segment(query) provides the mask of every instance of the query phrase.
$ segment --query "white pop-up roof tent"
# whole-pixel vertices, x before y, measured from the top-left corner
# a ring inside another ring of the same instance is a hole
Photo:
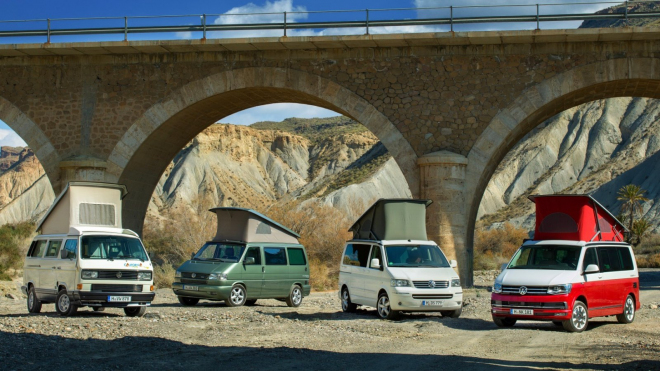
[[[122,185],[106,183],[84,182],[70,182],[56,199],[37,226],[37,231],[41,234],[55,234],[68,233],[70,228],[87,227],[122,228],[122,200],[127,193],[126,187]]]
[[[299,235],[295,232],[274,221],[262,214],[250,209],[230,207],[219,207],[208,210],[217,214],[217,233],[213,240],[217,242],[221,241],[254,242],[265,242],[298,244]]]
[[[353,233],[353,239],[378,240],[427,240],[426,225],[426,209],[432,202],[431,200],[409,199],[378,199],[348,230]]]

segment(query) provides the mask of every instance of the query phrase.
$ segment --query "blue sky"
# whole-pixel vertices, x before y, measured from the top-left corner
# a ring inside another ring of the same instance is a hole
[[[301,22],[337,20],[363,20],[365,15],[363,11],[343,13],[303,13],[326,10],[342,10],[402,8],[425,8],[457,6],[518,4],[527,6],[504,8],[479,8],[455,9],[454,17],[493,15],[510,15],[535,14],[537,0],[337,0],[330,2],[314,0],[256,0],[252,1],[230,0],[217,1],[189,0],[116,0],[110,1],[88,0],[2,0],[0,19],[0,30],[35,29],[45,29],[44,21],[24,23],[1,22],[15,20],[69,18],[215,14],[207,18],[208,24],[257,23],[281,22],[280,15],[258,15],[246,16],[241,14],[288,12],[287,22]],[[335,112],[316,107],[292,104],[277,104],[252,108],[222,119],[221,122],[245,125],[260,121],[279,121],[292,116],[305,118],[337,116]],[[541,3],[558,5],[541,7],[541,14],[578,13],[594,12],[614,4],[591,4],[575,5],[576,1],[560,0],[545,0]],[[448,17],[448,10],[418,10],[370,11],[370,19],[398,19]],[[51,27],[62,28],[87,26],[92,27],[123,27],[123,20],[97,20],[93,21],[53,21]],[[199,16],[162,19],[129,19],[129,25],[174,24],[200,24]],[[455,30],[479,30],[530,29],[535,28],[536,24],[478,24],[457,26]],[[209,33],[206,37],[213,38],[268,36],[283,36],[280,30],[265,31],[229,31]],[[409,26],[371,29],[371,33],[426,32],[442,32],[448,29],[443,26]],[[288,36],[310,35],[364,34],[365,30],[361,28],[350,29],[290,30]],[[129,40],[201,38],[201,34],[184,32],[173,34],[147,34],[129,35]],[[53,37],[52,42],[87,41],[118,41],[123,39],[123,35],[103,35],[97,36]],[[19,146],[26,143],[0,120],[0,145]],[[45,43],[44,37],[15,38],[0,38],[0,43]],[[581,22],[556,22],[543,24],[540,28],[577,28]]]

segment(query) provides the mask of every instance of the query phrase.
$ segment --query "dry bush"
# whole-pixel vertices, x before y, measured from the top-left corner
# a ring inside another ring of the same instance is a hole
[[[32,239],[35,234],[35,225],[31,222],[23,222],[21,223],[4,225],[0,227],[0,280],[11,280],[14,276],[19,275],[23,264],[26,253]]]
[[[643,238],[639,245],[635,247],[635,254],[655,254],[660,253],[660,234],[650,234]]]
[[[474,270],[483,270],[498,269],[502,264],[507,263],[523,242],[524,238],[528,238],[528,231],[524,229],[516,227],[509,223],[505,223],[502,228],[487,230],[475,230],[474,257]]]
[[[171,288],[174,281],[175,269],[171,264],[162,264],[154,267],[154,285],[158,288]]]
[[[638,257],[636,258],[638,267],[641,268],[660,268],[660,253],[655,253],[657,254],[653,254],[645,256]]]

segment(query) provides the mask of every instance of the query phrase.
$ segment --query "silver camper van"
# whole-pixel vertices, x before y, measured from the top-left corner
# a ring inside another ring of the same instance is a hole
[[[154,298],[153,266],[138,235],[133,231],[122,228],[122,200],[127,192],[124,185],[86,182],[70,182],[57,198],[37,227],[38,234],[31,243],[25,260],[22,290],[27,296],[27,308],[30,313],[40,313],[43,304],[54,303],[56,311],[63,316],[73,315],[79,307],[88,306],[99,312],[108,307],[122,307],[127,316],[142,316]]]

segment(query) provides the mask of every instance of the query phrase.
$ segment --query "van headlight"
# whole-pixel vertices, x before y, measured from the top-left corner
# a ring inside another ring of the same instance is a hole
[[[175,273],[175,278],[181,278],[181,276],[182,276],[180,271],[177,270]]]
[[[83,270],[81,273],[81,278],[84,279],[97,279],[98,277],[98,272],[96,271]]]
[[[394,287],[405,287],[410,286],[409,282],[408,280],[392,279],[391,282],[391,286]]]
[[[152,278],[152,272],[138,272],[137,277],[138,280],[145,280],[150,281]]]
[[[495,282],[492,288],[492,292],[495,293],[501,293],[502,291],[502,285],[503,284]]]
[[[561,294],[568,294],[570,293],[572,288],[572,284],[565,284],[561,285],[556,285],[548,287],[547,293],[552,295]]]
[[[462,286],[460,284],[460,279],[452,279],[451,284],[452,287],[458,287]]]
[[[225,273],[211,273],[209,276],[209,280],[220,280],[222,281],[227,280],[227,274]]]

